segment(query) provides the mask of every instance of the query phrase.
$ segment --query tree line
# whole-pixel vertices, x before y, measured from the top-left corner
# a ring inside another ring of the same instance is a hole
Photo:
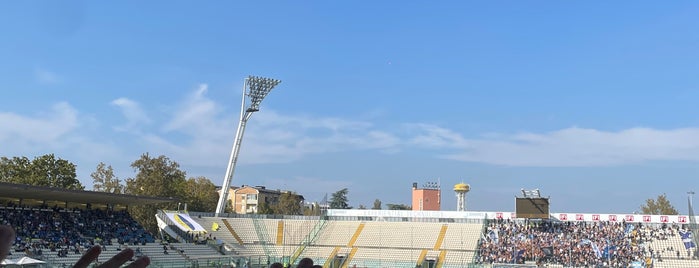
[[[145,153],[130,165],[136,173],[134,177],[121,180],[114,173],[113,166],[100,162],[97,166],[95,171],[91,173],[94,191],[113,193],[161,197],[170,197],[188,205],[188,209],[194,211],[211,211],[215,210],[218,197],[216,186],[206,177],[193,177],[187,178],[185,172],[181,170],[179,164],[162,155],[157,158]],[[76,165],[67,160],[58,158],[53,154],[47,154],[31,159],[24,157],[0,157],[0,182],[3,182],[52,187],[74,190],[84,190],[85,188],[76,176]],[[128,208],[130,215],[150,231],[158,230],[154,216],[158,209],[175,210],[179,205],[173,202],[154,205],[147,205],[131,206]]]
[[[329,202],[329,209],[351,209],[354,207],[349,206],[348,194],[349,192],[348,188],[344,188],[334,193],[333,193]],[[412,208],[411,206],[402,204],[387,204],[386,207],[389,210],[411,210]],[[379,199],[375,199],[372,209],[377,210],[382,210],[382,203]],[[363,205],[359,205],[358,209],[368,209]]]
[[[152,232],[157,230],[157,224],[154,217],[158,209],[173,210],[178,209],[178,203],[186,203],[189,211],[215,211],[219,196],[216,185],[209,179],[203,176],[187,178],[186,172],[181,169],[178,163],[163,155],[155,157],[145,152],[136,160],[129,165],[135,171],[135,176],[131,178],[121,179],[116,175],[113,166],[100,162],[90,175],[93,181],[93,191],[112,193],[173,198],[179,202],[164,203],[153,205],[146,205],[130,206],[128,210],[132,217]],[[48,154],[31,159],[24,157],[0,157],[0,182],[3,182],[52,187],[75,190],[84,190],[85,186],[78,179],[76,173],[76,165],[67,160],[59,158],[52,154]],[[279,196],[279,201],[272,204],[261,202],[258,213],[263,214],[279,214],[294,215],[298,214],[313,215],[318,215],[319,207],[304,208],[300,196],[285,191]],[[232,207],[229,202],[226,212],[232,212]]]
[[[72,163],[66,160],[60,158],[56,158],[53,154],[47,154],[31,159],[24,157],[0,157],[0,181],[2,182],[61,188],[75,190],[82,190],[85,188],[76,177],[76,166]]]

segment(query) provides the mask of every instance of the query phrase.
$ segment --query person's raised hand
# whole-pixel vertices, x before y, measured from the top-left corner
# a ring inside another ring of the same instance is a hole
[[[116,268],[121,267],[125,263],[132,259],[134,255],[133,250],[127,248],[123,250],[117,254],[107,261],[98,266],[98,268]],[[93,246],[83,255],[73,267],[76,268],[87,268],[89,264],[93,262],[97,259],[101,252],[101,246]],[[140,268],[147,267],[150,263],[150,259],[146,256],[138,258],[138,259],[125,267],[132,268]]]
[[[9,226],[5,225],[0,225],[0,262],[1,262],[8,256],[15,238],[15,233],[13,228]]]

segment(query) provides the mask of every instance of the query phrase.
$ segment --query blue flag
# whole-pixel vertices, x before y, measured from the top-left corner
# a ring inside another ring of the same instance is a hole
[[[488,234],[488,236],[491,240],[493,242],[496,244],[498,244],[499,240],[498,230],[497,229],[495,230],[490,230]]]
[[[633,268],[643,268],[646,266],[642,263],[644,262],[637,261],[633,261],[635,262],[632,262],[630,267]]]
[[[522,249],[517,251],[516,251],[513,257],[513,262],[515,262],[515,263],[522,258],[523,258],[523,255],[525,251],[526,250]]]
[[[595,254],[598,258],[603,256],[599,248],[596,243],[592,242],[592,241],[587,239],[583,239],[580,244],[583,245],[585,245],[590,244]]]
[[[691,231],[680,231],[680,235],[686,249],[695,248],[696,246],[692,239],[692,235]]]
[[[615,251],[616,250],[616,246],[605,246],[605,247],[602,253],[602,257],[606,259],[612,258],[611,257],[611,251]]]

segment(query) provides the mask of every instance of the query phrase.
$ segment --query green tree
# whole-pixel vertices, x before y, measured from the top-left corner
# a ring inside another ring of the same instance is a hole
[[[226,213],[230,213],[234,214],[236,213],[234,207],[233,208],[233,203],[231,199],[230,199],[226,202],[227,204],[228,205],[224,208],[224,212]],[[218,196],[217,197],[218,199]]]
[[[660,215],[675,215],[680,214],[669,201],[665,193],[661,194],[663,195],[659,195],[656,199],[647,199],[645,203],[641,207],[641,211],[643,214]]]
[[[381,210],[382,208],[382,203],[379,199],[375,199],[375,201],[374,201],[372,209],[377,210]]]
[[[300,215],[302,212],[302,200],[299,195],[294,194],[290,192],[285,192],[280,195],[279,201],[274,207],[275,214],[286,215]]]
[[[348,194],[348,190],[349,189],[345,188],[343,189],[338,191],[332,194],[330,202],[330,208],[333,209],[349,209],[353,208],[348,205],[348,200],[347,196]]]
[[[135,178],[127,179],[125,192],[128,194],[161,197],[172,197],[176,199],[185,200],[185,182],[186,172],[179,170],[179,164],[162,155],[156,158],[152,158],[147,152],[130,165],[136,173]],[[129,209],[131,216],[149,230],[153,232],[157,232],[157,225],[154,216],[158,209],[166,209],[173,210],[177,208],[175,201],[170,203],[153,205],[130,206]]]
[[[410,210],[412,209],[411,206],[406,205],[402,204],[387,204],[387,209],[390,210]]]
[[[275,212],[273,208],[266,202],[265,202],[258,200],[259,203],[258,206],[257,214],[263,214],[268,215],[275,214]]]
[[[83,190],[84,187],[77,178],[76,173],[76,166],[72,163],[66,160],[59,158],[57,159],[52,153],[35,158],[32,162],[32,179],[34,185],[54,187],[75,190]]]
[[[10,158],[4,157],[0,157],[0,181],[2,182],[22,184],[30,184],[29,179],[31,176],[31,160],[26,157],[14,157]]]
[[[0,158],[0,181],[14,183],[61,188],[65,189],[80,190],[84,189],[84,187],[77,178],[75,165],[68,161],[60,158],[56,158],[52,153],[34,158],[31,162],[27,157]]]
[[[364,210],[368,209],[365,207],[367,206],[365,206],[362,204],[360,204],[357,209]]]
[[[218,194],[216,190],[216,186],[206,177],[200,176],[201,177],[190,178],[186,181],[184,186],[186,190],[183,200],[187,203],[188,210],[193,211],[202,211],[206,212],[215,210],[218,199]]]
[[[111,165],[107,166],[101,161],[97,166],[95,171],[90,175],[93,179],[93,191],[112,193],[120,194],[124,192],[124,186],[121,180],[115,177],[112,166]]]

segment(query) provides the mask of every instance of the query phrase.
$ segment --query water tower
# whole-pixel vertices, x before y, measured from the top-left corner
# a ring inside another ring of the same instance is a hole
[[[466,211],[466,195],[470,190],[470,184],[460,183],[454,186],[454,192],[456,193],[457,201],[457,211]]]

